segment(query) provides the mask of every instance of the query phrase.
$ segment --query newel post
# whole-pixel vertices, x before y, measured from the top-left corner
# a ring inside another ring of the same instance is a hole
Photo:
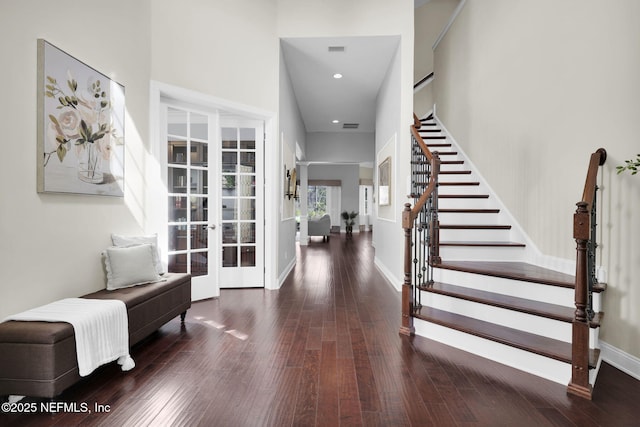
[[[410,336],[415,334],[415,330],[413,324],[412,310],[413,310],[411,275],[412,271],[411,266],[411,236],[413,225],[413,221],[411,217],[411,205],[407,203],[402,213],[402,226],[404,230],[405,241],[404,244],[404,279],[402,287],[402,322],[400,330],[400,334]]]
[[[589,326],[587,314],[588,274],[588,257],[587,248],[590,235],[590,214],[587,203],[583,201],[577,204],[577,209],[574,215],[574,236],[577,245],[576,250],[577,251],[575,285],[575,304],[576,308],[572,328],[572,377],[568,387],[568,392],[588,399],[592,398],[592,387],[589,381]]]

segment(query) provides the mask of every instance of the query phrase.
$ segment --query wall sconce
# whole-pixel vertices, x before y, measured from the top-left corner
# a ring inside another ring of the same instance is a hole
[[[290,201],[292,197],[297,201],[299,197],[297,191],[297,186],[296,169],[294,168],[286,171],[287,185],[285,191],[285,195]]]

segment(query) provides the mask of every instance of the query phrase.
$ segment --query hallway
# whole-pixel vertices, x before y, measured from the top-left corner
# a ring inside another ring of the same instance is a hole
[[[223,290],[220,298],[194,303],[183,327],[176,318],[131,351],[137,365],[130,373],[123,373],[113,364],[104,367],[60,396],[56,401],[109,405],[108,413],[67,413],[12,416],[0,414],[0,424],[21,426],[76,425],[139,426],[143,425],[264,426],[405,426],[627,426],[636,425],[640,414],[640,383],[604,363],[592,402],[566,395],[566,387],[521,372],[423,338],[408,339],[399,335],[401,297],[385,280],[373,264],[374,251],[369,232],[348,238],[334,234],[328,243],[314,238],[307,247],[298,247],[298,263],[279,292],[259,289]]]

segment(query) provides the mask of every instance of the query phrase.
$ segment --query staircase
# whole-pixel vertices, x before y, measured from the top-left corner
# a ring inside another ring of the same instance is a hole
[[[413,287],[412,324],[416,334],[468,351],[562,384],[569,384],[572,377],[572,342],[576,305],[574,299],[576,278],[572,275],[540,267],[526,262],[531,256],[532,249],[526,246],[527,237],[509,223],[510,216],[504,213],[498,201],[469,165],[435,119],[431,116],[420,121],[418,132],[429,150],[440,159],[437,190],[436,216],[430,235],[437,236],[440,257],[427,261],[431,274],[418,275]],[[588,321],[589,337],[589,384],[593,384],[599,363],[598,332],[602,316],[600,297],[606,286],[597,284],[592,291],[594,317]],[[421,193],[428,185],[422,173],[414,174],[414,187],[411,196],[418,205]],[[420,261],[414,255],[411,261],[417,271]],[[415,156],[421,147],[416,143],[413,148]]]

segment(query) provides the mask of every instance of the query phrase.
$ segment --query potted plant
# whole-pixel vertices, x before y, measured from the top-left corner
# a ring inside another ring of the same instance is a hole
[[[358,215],[358,213],[353,211],[351,212],[343,211],[341,214],[342,219],[345,221],[346,234],[351,235],[353,230],[353,226],[355,222],[354,218]]]

